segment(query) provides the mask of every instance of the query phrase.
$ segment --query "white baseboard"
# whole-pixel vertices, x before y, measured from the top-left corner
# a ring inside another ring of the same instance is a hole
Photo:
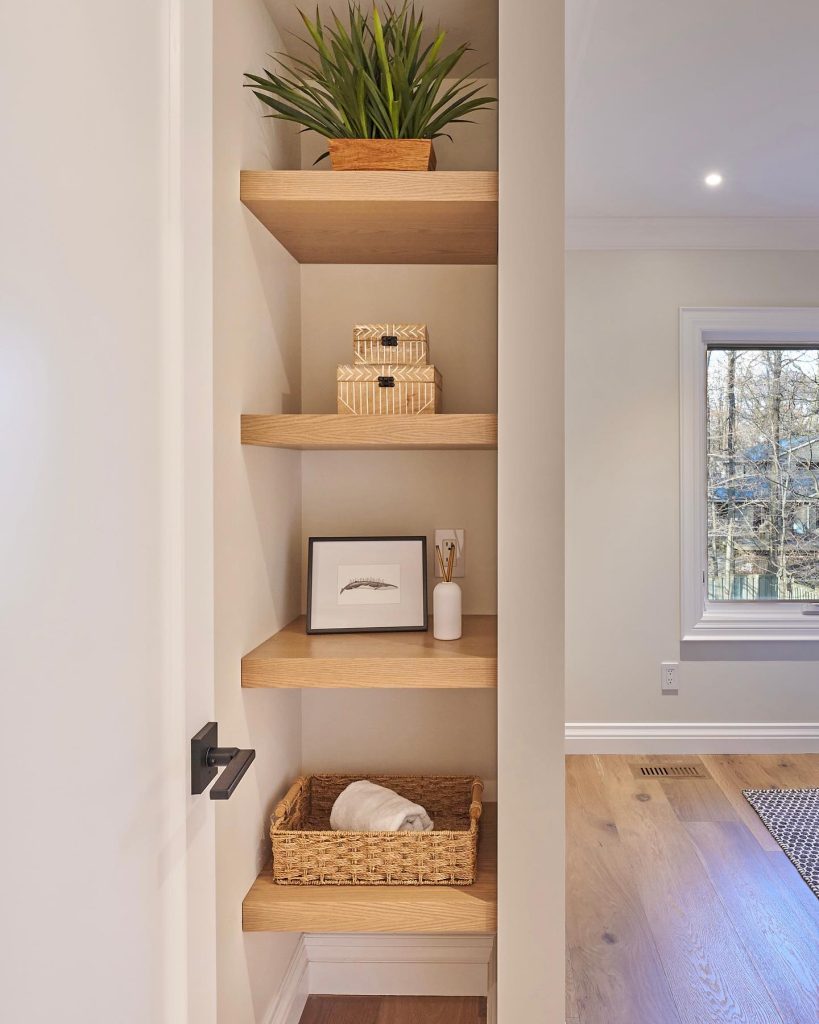
[[[484,996],[488,995],[494,935],[307,934],[303,937],[309,969],[309,993],[314,994]]]
[[[566,753],[653,753],[657,754],[698,753],[760,753],[819,752],[819,723],[587,723],[565,723]]]
[[[292,958],[286,972],[267,1024],[299,1024],[309,993],[309,965],[304,936],[300,936]]]

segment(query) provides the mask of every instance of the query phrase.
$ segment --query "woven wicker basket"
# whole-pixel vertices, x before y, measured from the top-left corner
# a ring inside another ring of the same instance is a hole
[[[482,810],[482,781],[473,777],[421,777],[358,775],[316,775],[299,778],[276,808],[269,827],[273,853],[273,875],[275,883],[289,885],[471,885],[475,880],[479,818]],[[329,818],[334,801],[348,784],[364,777],[424,806],[434,822],[433,832],[358,832],[329,830]]]

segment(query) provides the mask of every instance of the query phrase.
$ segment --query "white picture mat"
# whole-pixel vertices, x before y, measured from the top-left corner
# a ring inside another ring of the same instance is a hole
[[[424,627],[424,583],[423,546],[421,540],[327,540],[315,541],[312,546],[311,610],[311,629],[364,629],[373,628]],[[363,566],[389,566],[392,572],[397,566],[400,577],[399,601],[395,603],[339,603],[339,566]]]

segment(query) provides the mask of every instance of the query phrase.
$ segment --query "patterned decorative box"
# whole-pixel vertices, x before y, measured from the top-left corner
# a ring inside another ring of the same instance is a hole
[[[425,365],[411,366],[386,364],[372,365],[357,364],[353,365],[339,365],[337,373],[337,401],[339,414],[362,415],[408,415],[431,414],[441,411],[441,376],[434,366]]]
[[[376,324],[355,325],[353,329],[354,363],[361,364],[403,366],[422,366],[428,363],[428,340],[426,324],[406,324],[384,323]]]

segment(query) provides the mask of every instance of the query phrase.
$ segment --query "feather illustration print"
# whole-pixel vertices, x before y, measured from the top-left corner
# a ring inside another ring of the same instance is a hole
[[[340,594],[350,590],[365,589],[369,589],[377,591],[388,589],[399,589],[396,585],[385,581],[382,579],[367,577],[369,578],[360,578],[351,580],[344,586],[340,589]]]

